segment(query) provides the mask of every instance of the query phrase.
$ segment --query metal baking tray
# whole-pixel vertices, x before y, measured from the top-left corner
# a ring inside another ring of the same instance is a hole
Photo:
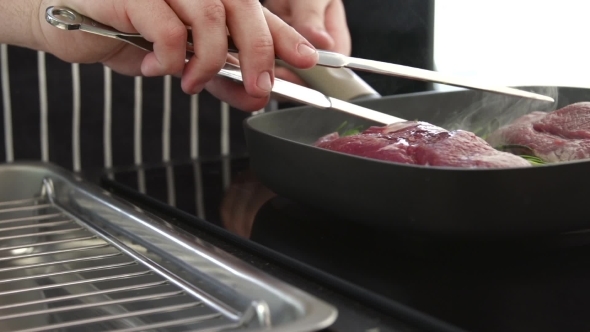
[[[173,226],[165,221],[113,196],[94,185],[60,168],[44,163],[15,163],[0,165],[0,330],[5,331],[246,331],[310,331],[325,328],[335,321],[338,312],[334,307],[259,271],[230,255]]]

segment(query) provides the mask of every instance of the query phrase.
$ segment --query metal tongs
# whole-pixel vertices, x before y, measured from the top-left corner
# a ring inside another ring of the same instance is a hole
[[[465,82],[459,79],[448,77],[437,72],[383,62],[349,57],[337,53],[318,50],[319,58],[317,65],[334,68],[347,68],[376,73],[451,85],[485,91],[550,102],[555,102],[551,97],[507,87],[490,87],[479,84]],[[406,120],[327,96],[318,91],[276,78],[271,92],[287,99],[320,108],[330,108],[348,113],[384,124],[388,124],[407,121]],[[124,41],[149,52],[153,52],[153,44],[145,39],[139,34],[125,33],[95,21],[69,8],[56,6],[51,6],[46,9],[46,21],[55,27],[65,30],[78,30]],[[225,66],[219,71],[218,75],[243,83],[241,71],[239,66],[226,62]],[[187,43],[187,61],[191,58],[193,51],[192,34],[189,33]],[[229,37],[228,40],[228,52],[238,53],[237,49]]]

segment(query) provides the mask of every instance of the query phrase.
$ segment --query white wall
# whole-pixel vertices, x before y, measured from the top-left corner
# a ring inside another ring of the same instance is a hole
[[[436,0],[435,24],[435,64],[438,71],[505,85],[555,85],[585,87],[590,87],[590,0]],[[450,90],[457,88],[437,84],[437,89]]]

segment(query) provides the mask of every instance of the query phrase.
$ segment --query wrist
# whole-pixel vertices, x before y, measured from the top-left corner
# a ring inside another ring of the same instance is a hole
[[[45,42],[39,38],[41,35],[40,28],[41,26],[39,12],[42,0],[1,0],[4,6],[0,15],[0,43],[35,49],[43,49],[45,46]]]

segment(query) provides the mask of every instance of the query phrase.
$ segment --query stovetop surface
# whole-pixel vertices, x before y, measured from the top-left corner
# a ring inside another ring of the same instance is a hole
[[[328,213],[309,208],[273,193],[258,181],[250,170],[247,158],[234,158],[173,165],[165,165],[113,172],[113,180],[240,236],[410,307],[469,331],[590,331],[590,233],[583,232],[546,238],[501,240],[495,239],[466,240],[421,238],[414,235],[384,233],[339,220]],[[486,217],[484,212],[473,221]],[[396,207],[391,207],[394,216]]]

